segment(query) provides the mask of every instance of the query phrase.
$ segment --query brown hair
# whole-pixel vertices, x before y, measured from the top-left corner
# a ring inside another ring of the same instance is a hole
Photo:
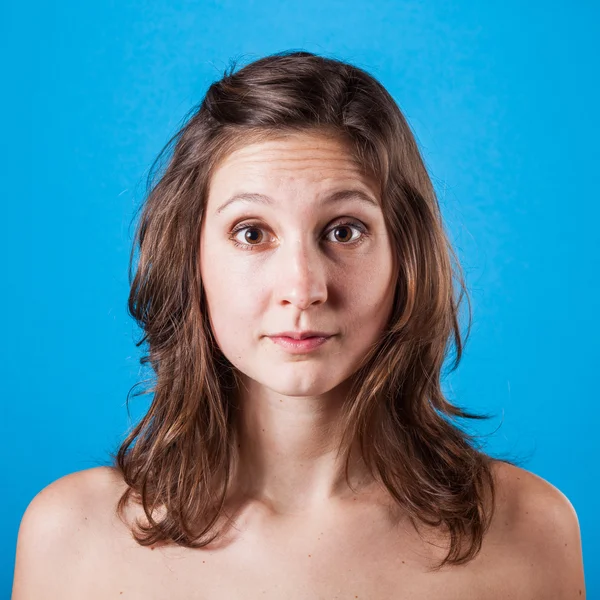
[[[447,530],[450,542],[448,554],[440,564],[462,564],[477,556],[492,517],[494,502],[493,459],[476,446],[475,438],[453,423],[455,418],[486,419],[490,416],[469,413],[448,402],[440,387],[441,370],[453,340],[456,352],[452,371],[459,365],[463,347],[458,319],[461,302],[467,295],[461,269],[445,232],[436,195],[409,125],[387,90],[367,72],[344,62],[306,52],[284,52],[258,59],[236,72],[234,66],[209,88],[203,100],[153,163],[131,256],[130,281],[135,248],[139,248],[139,258],[129,297],[129,311],[144,331],[138,345],[147,344],[148,352],[140,362],[149,363],[157,377],[144,393],[154,393],[150,407],[120,446],[112,461],[128,486],[117,507],[120,515],[132,494],[143,507],[148,523],[135,522],[134,538],[144,546],[163,541],[190,547],[204,547],[222,533],[218,528],[231,475],[233,430],[232,391],[239,385],[235,370],[218,348],[209,325],[199,266],[200,229],[211,175],[219,161],[235,148],[265,136],[291,131],[324,130],[334,131],[349,141],[356,160],[380,183],[382,205],[399,272],[392,316],[378,344],[368,353],[353,379],[343,424],[344,434],[340,450],[345,453],[347,478],[350,446],[357,440],[366,464],[412,521]],[[173,151],[163,174],[156,176],[161,158]]]

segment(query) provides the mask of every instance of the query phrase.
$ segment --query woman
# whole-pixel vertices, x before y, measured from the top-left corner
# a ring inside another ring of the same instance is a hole
[[[463,348],[457,319],[465,284],[456,298],[453,275],[461,270],[446,237],[436,197],[410,128],[389,93],[370,75],[350,65],[304,52],[270,55],[212,84],[199,108],[172,141],[173,153],[164,172],[151,184],[135,238],[140,253],[128,303],[150,350],[146,358],[156,373],[151,407],[114,455],[114,466],[89,469],[63,477],[40,492],[24,514],[19,534],[13,598],[299,599],[328,598],[402,599],[581,598],[585,597],[579,526],[569,499],[547,482],[508,461],[488,457],[452,419],[479,418],[450,404],[441,392],[440,377],[451,339],[456,345],[456,368]]]

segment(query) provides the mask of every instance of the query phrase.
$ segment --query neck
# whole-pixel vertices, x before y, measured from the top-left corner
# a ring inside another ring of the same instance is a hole
[[[245,498],[262,502],[277,513],[296,513],[310,510],[333,501],[351,499],[371,488],[374,482],[356,446],[351,448],[347,482],[345,470],[345,456],[338,451],[342,435],[342,418],[348,385],[343,385],[323,395],[314,397],[292,397],[279,394],[252,381],[246,381],[237,399],[235,459],[232,471],[234,489]]]

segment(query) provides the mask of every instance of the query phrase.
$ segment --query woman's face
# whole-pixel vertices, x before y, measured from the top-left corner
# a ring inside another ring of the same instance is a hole
[[[284,137],[247,145],[229,154],[213,173],[201,234],[201,272],[213,333],[222,352],[241,373],[266,388],[286,396],[317,396],[330,391],[353,374],[370,346],[376,342],[390,315],[395,287],[392,252],[375,183],[362,174],[343,142],[316,133],[295,133]],[[326,342],[309,352],[303,350],[292,352],[269,337],[281,332],[320,330],[331,335]]]

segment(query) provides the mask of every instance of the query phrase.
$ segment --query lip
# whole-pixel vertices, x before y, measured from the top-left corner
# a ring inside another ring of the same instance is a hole
[[[273,334],[268,337],[285,337],[294,339],[299,340],[304,339],[310,337],[331,337],[332,334],[326,332],[313,330],[307,330],[303,331],[286,331],[280,332]]]
[[[268,336],[274,343],[280,346],[288,352],[292,354],[301,354],[311,352],[326,343],[333,336],[329,335],[325,336],[316,336],[306,337],[303,339],[295,339],[291,337],[280,335]]]

